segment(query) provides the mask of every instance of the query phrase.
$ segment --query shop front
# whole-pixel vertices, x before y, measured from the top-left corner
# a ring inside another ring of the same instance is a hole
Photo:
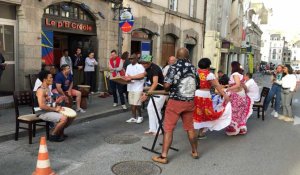
[[[16,12],[16,5],[12,4],[2,3],[0,5],[0,53],[2,54],[5,59],[5,62],[6,66],[4,71],[3,69],[0,79],[0,96],[8,95],[12,93],[12,91],[16,89],[15,85],[17,80],[16,76],[18,70],[16,65],[17,59],[17,51],[16,47],[17,35],[17,30],[16,25],[17,27]]]
[[[42,20],[42,64],[49,65],[53,65],[59,67],[61,57],[62,57],[63,50],[67,49],[69,52],[69,56],[73,56],[77,48],[81,48],[83,57],[87,57],[88,53],[92,50],[97,56],[97,47],[98,43],[96,33],[96,29],[95,20],[93,16],[82,5],[78,4],[62,2],[62,3],[53,4],[44,9],[44,14]]]
[[[131,53],[141,53],[141,55],[148,54],[152,54],[152,38],[154,34],[150,31],[146,29],[137,29],[133,31],[132,30],[131,39]]]

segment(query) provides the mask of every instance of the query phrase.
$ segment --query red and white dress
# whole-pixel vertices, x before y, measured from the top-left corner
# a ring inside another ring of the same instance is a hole
[[[214,130],[218,131],[223,129],[227,127],[231,122],[231,104],[229,103],[225,104],[224,100],[219,96],[217,95],[212,96],[210,92],[210,91],[207,90],[211,88],[211,84],[209,81],[216,79],[213,73],[210,73],[210,71],[205,69],[199,69],[198,71],[200,82],[200,89],[195,91],[195,96],[194,100],[195,104],[194,119],[194,127],[195,129],[199,129],[203,128],[208,129],[212,131]]]
[[[247,133],[247,129],[246,124],[248,119],[251,115],[253,111],[252,108],[252,103],[253,103],[249,96],[245,93],[244,89],[240,90],[242,91],[236,92],[231,92],[230,91],[229,96],[231,100],[232,108],[232,119],[230,124],[226,129],[226,134],[232,136],[232,135],[245,134]],[[234,77],[236,75],[238,76],[241,82],[243,82],[243,75],[240,74],[236,72],[232,74],[230,78],[229,85],[232,86],[235,84]]]

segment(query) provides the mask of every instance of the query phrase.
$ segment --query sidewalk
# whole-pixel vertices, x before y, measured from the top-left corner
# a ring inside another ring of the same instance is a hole
[[[99,98],[98,95],[93,95],[92,100],[93,101],[88,103],[88,108],[85,113],[78,113],[78,115],[76,119],[73,124],[76,124],[88,121],[94,120],[99,118],[106,117],[127,111],[128,110],[123,110],[119,104],[117,107],[112,107],[113,101],[112,96],[105,98]],[[12,140],[14,139],[15,127],[15,113],[14,108],[10,106],[11,107],[6,109],[0,108],[0,142],[3,142],[8,140]],[[9,104],[6,102],[10,102],[9,99],[12,100],[12,96],[8,96],[3,100],[1,100],[0,104]],[[26,136],[27,138],[27,131],[21,129],[20,132],[20,137]],[[129,105],[126,106],[129,107]]]

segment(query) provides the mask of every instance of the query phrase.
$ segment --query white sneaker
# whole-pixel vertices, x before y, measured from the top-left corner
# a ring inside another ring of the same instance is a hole
[[[131,118],[125,121],[128,123],[134,123],[138,121],[134,118]]]
[[[274,114],[275,119],[276,118],[280,117],[279,116],[279,115],[276,111]]]
[[[271,113],[271,115],[274,115],[276,112],[274,109]]]
[[[83,108],[78,108],[77,110],[76,108],[76,112],[84,113],[87,112],[82,109]]]
[[[135,122],[138,124],[142,123],[143,121],[143,117],[138,117],[137,121]]]
[[[117,105],[117,103],[113,103],[113,107],[116,107]]]
[[[126,105],[122,105],[122,107],[125,111],[127,108],[127,106]]]

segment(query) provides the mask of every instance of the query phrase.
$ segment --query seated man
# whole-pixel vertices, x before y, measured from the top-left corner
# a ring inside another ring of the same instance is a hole
[[[64,135],[64,129],[70,125],[73,120],[73,118],[69,118],[59,113],[57,113],[61,110],[62,110],[61,106],[51,107],[53,105],[48,105],[51,101],[51,97],[49,96],[50,92],[49,88],[48,88],[53,82],[53,78],[49,71],[41,71],[39,74],[39,79],[42,80],[42,84],[37,90],[36,94],[38,105],[38,106],[41,110],[42,114],[38,117],[43,120],[55,123],[56,124],[54,128],[50,134],[50,141],[56,142],[60,142],[65,140],[66,135]]]
[[[252,74],[250,73],[246,73],[244,76],[245,81],[246,81],[245,83],[247,95],[251,98],[253,102],[258,102],[260,99],[259,87],[258,86],[254,80],[252,78]]]
[[[57,95],[60,97],[64,97],[65,102],[68,103],[72,103],[69,99],[68,97],[76,97],[76,107],[77,105],[76,111],[79,112],[84,113],[85,111],[80,107],[81,101],[81,92],[77,90],[73,89],[73,79],[71,74],[70,73],[70,66],[65,64],[61,66],[61,72],[57,73],[54,81],[52,93]]]

